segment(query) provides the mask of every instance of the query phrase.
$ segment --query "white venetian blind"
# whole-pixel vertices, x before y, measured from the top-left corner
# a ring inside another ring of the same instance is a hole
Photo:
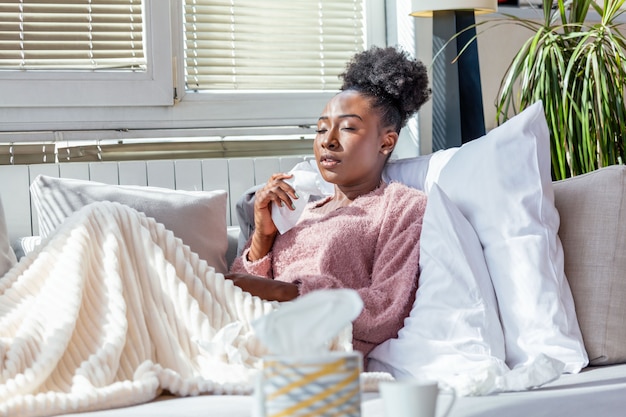
[[[355,53],[365,48],[365,32],[363,0],[185,0],[186,86],[188,90],[336,90],[341,86],[337,77],[345,68],[346,63]]]
[[[0,69],[27,70],[92,70],[101,69],[144,70],[146,65],[143,40],[143,9],[141,0],[71,0],[61,1],[39,0],[0,0]]]

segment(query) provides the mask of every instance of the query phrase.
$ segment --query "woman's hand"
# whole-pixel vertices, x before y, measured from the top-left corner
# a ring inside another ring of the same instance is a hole
[[[294,284],[257,276],[237,273],[232,273],[224,275],[226,279],[232,280],[234,285],[251,294],[259,297],[265,300],[272,301],[290,301],[296,298],[299,294],[298,286]]]
[[[255,229],[248,257],[250,261],[258,260],[267,254],[271,249],[276,235],[278,231],[271,217],[271,203],[273,202],[280,206],[286,206],[293,210],[294,206],[292,200],[298,198],[295,190],[287,183],[283,180],[293,177],[291,174],[278,173],[273,175],[268,181],[265,186],[256,192],[254,204],[254,215]]]

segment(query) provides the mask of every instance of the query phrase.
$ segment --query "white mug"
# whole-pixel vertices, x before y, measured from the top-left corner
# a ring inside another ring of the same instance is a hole
[[[439,384],[435,381],[402,380],[400,381],[390,381],[380,382],[379,389],[383,402],[386,417],[446,417],[449,413],[456,399],[456,394],[453,388],[446,388],[440,389]],[[449,402],[444,411],[437,415],[437,402],[440,391],[450,392],[450,397]]]

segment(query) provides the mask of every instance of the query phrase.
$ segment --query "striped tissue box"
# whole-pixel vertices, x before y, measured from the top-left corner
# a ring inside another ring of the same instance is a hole
[[[338,416],[357,417],[361,416],[360,377],[362,359],[359,352],[331,352],[326,355],[306,358],[298,357],[268,357],[264,358],[262,377],[262,389],[266,417],[295,417],[299,416],[322,417]]]

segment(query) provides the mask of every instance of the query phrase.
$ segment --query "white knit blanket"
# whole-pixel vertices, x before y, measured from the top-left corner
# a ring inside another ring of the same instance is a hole
[[[90,205],[70,217],[48,241],[26,257],[0,281],[0,416],[41,416],[125,406],[149,401],[165,390],[179,396],[203,393],[252,393],[252,381],[265,350],[252,335],[250,322],[278,306],[243,292],[201,260],[160,224],[127,207],[114,203],[103,202]]]

